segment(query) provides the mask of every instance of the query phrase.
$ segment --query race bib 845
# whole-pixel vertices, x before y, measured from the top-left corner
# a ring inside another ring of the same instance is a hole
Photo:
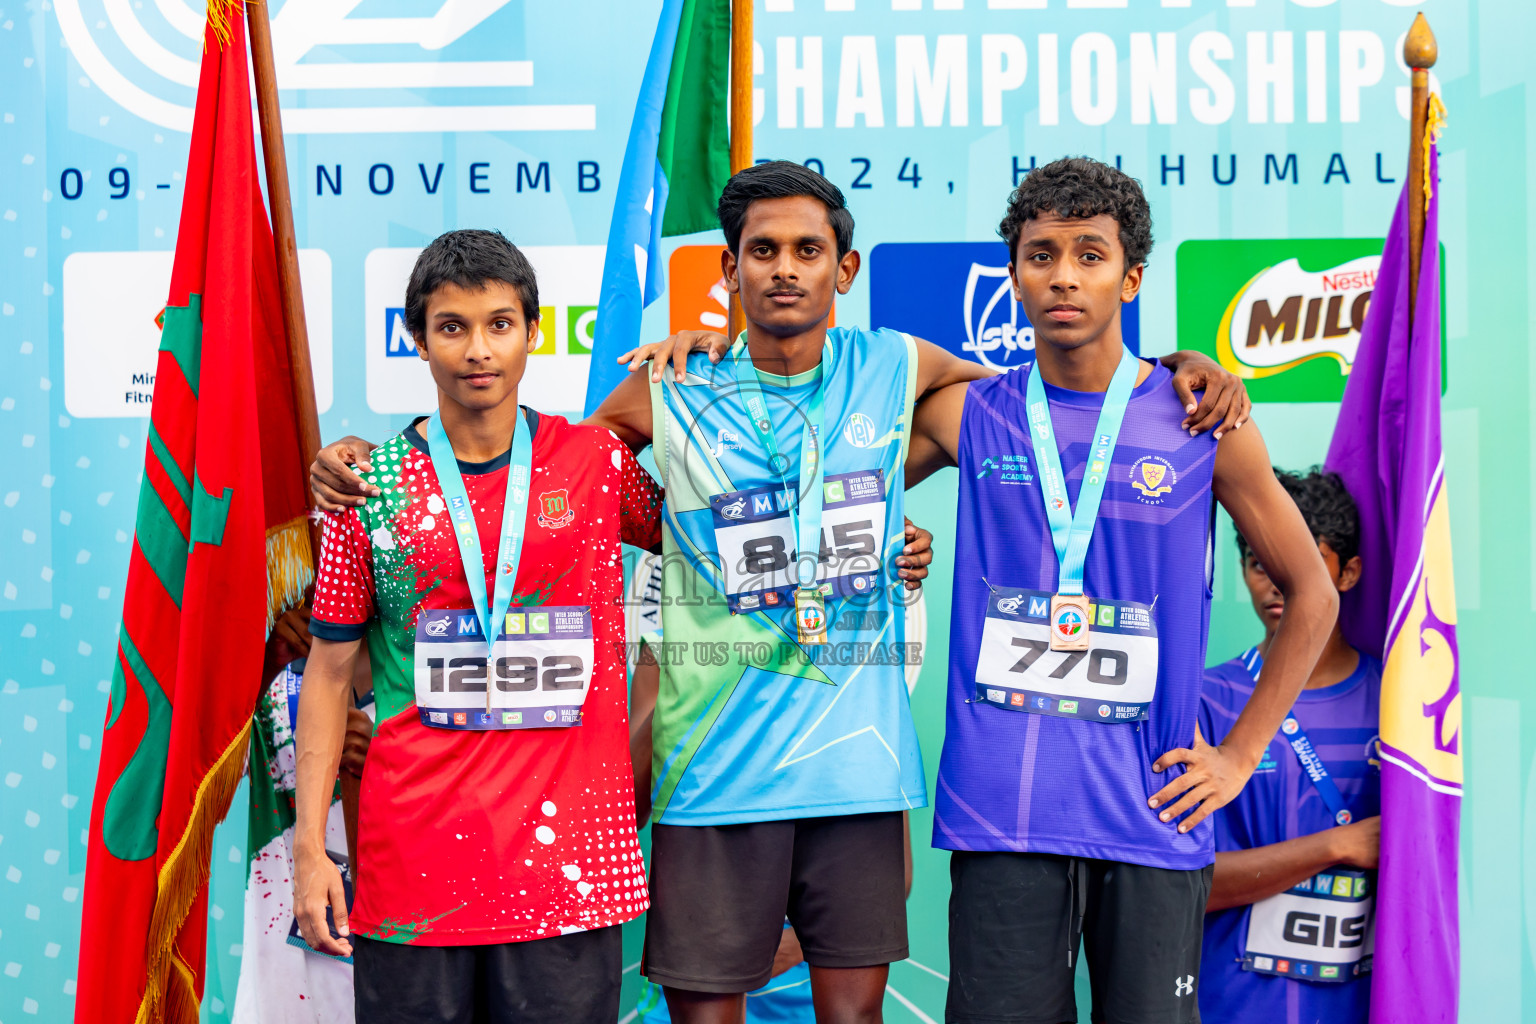
[[[797,546],[791,513],[800,481],[791,481],[789,487],[763,487],[714,495],[711,499],[715,538],[725,584],[725,595],[732,612],[755,611],[780,605],[788,608],[796,585]],[[886,533],[885,484],[881,470],[829,475],[824,482],[820,550],[803,554],[816,560],[816,579],[825,598],[833,599],[871,593],[880,582],[880,559]]]

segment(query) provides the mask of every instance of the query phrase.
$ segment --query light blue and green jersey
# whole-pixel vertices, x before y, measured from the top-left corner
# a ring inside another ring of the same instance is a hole
[[[744,340],[717,367],[701,353],[688,358],[686,380],[652,384],[656,459],[665,483],[662,675],[654,725],[653,820],[670,825],[709,825],[912,809],[926,804],[924,777],[903,674],[906,649],[901,586],[892,563],[904,544],[903,466],[915,394],[915,343],[905,333],[832,328],[822,365],[790,378],[759,371],[778,448],[791,462],[781,480],[752,430],[730,361],[744,346]],[[821,444],[824,475],[823,549],[828,632],[827,645],[799,645],[785,579],[765,570],[776,551],[781,565],[786,510],[798,488],[805,409],[827,373]]]

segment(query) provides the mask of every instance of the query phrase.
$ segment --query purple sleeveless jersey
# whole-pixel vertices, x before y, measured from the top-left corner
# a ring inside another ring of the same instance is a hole
[[[960,492],[954,579],[946,737],[938,773],[934,846],[954,850],[1024,851],[1095,858],[1179,870],[1200,869],[1214,861],[1211,822],[1182,835],[1147,806],[1147,799],[1183,769],[1155,774],[1150,766],[1161,753],[1191,744],[1195,732],[1208,627],[1214,506],[1211,485],[1216,443],[1209,433],[1190,437],[1167,370],[1157,365],[1132,395],[1114,453],[1083,576],[1095,643],[1115,646],[1115,627],[1130,620],[1138,637],[1123,645],[1130,655],[1092,651],[1078,662],[1025,636],[995,641],[1000,626],[1022,631],[1038,596],[1055,592],[1059,570],[1036,468],[1026,409],[1026,368],[970,384],[960,432]],[[1075,509],[1103,396],[1046,386],[1062,465]],[[1017,692],[984,684],[987,679],[1025,679],[1024,670],[1036,681]],[[1157,637],[1155,666],[1144,635],[1153,629]]]
[[[1237,907],[1206,915],[1199,996],[1203,1018],[1211,1022],[1241,1021],[1245,1024],[1365,1024],[1368,1018],[1371,982],[1367,976],[1343,983],[1319,983],[1243,970],[1241,965],[1246,947],[1249,907]],[[1380,766],[1377,752],[1381,664],[1362,653],[1356,671],[1335,686],[1302,691],[1293,709],[1356,821],[1380,813]],[[1332,828],[1333,816],[1282,734],[1275,734],[1259,766],[1237,798],[1216,813],[1216,849],[1224,852],[1269,845]],[[1200,715],[1201,734],[1217,744],[1229,733],[1250,696],[1255,682],[1247,666],[1255,651],[1207,670]]]

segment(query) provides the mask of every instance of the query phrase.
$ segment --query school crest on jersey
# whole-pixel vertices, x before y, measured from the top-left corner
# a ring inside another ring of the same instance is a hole
[[[1131,486],[1138,492],[1138,500],[1148,504],[1160,504],[1177,483],[1177,473],[1168,461],[1160,456],[1148,456],[1139,459],[1131,466],[1130,477]]]
[[[568,490],[563,488],[539,494],[540,508],[538,518],[539,525],[548,528],[558,528],[569,524],[574,518],[574,512],[569,503]]]

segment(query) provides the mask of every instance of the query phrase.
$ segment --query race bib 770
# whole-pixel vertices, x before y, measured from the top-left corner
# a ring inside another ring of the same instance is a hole
[[[1011,710],[1107,722],[1143,721],[1155,695],[1158,671],[1158,638],[1150,606],[1134,602],[1090,599],[1087,628],[1090,641],[1087,650],[1050,650],[1049,614],[1051,593],[994,586],[989,594],[975,677],[977,700]]]

